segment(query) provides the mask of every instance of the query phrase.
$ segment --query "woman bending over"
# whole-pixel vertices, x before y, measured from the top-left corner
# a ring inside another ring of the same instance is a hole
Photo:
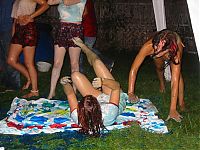
[[[156,68],[157,73],[160,83],[160,91],[163,92],[165,91],[164,76],[164,69],[166,65],[170,65],[172,75],[171,86],[171,103],[169,113],[167,120],[171,118],[178,122],[180,122],[182,118],[182,117],[178,112],[176,108],[177,104],[177,100],[178,100],[181,111],[185,110],[184,99],[184,84],[181,72],[181,64],[183,49],[184,46],[181,40],[181,39],[177,33],[169,30],[165,29],[159,32],[158,32],[150,39],[143,45],[132,64],[129,75],[129,85],[128,90],[129,100],[134,102],[138,102],[138,98],[135,94],[135,86],[136,78],[138,70],[145,58],[145,57],[150,56],[154,59],[154,61]],[[167,64],[164,63],[167,62]]]

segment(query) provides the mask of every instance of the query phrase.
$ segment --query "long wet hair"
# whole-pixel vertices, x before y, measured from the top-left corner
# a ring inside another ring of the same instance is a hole
[[[169,59],[167,60],[168,66],[170,62],[171,62],[176,65],[180,63],[175,61],[175,57],[177,54],[178,49],[177,40],[177,34],[176,36],[175,32],[165,29],[160,31],[155,34],[152,40],[153,45],[152,45],[154,49],[154,54],[151,56],[154,57],[160,53],[161,52],[167,50],[169,50]],[[165,40],[166,42],[164,46],[163,46],[161,51],[156,53],[156,51],[155,47],[158,46],[158,45],[161,40]]]
[[[80,132],[84,134],[92,135],[95,136],[99,136],[100,134],[100,130],[105,128],[103,124],[102,118],[102,114],[100,105],[96,98],[95,97],[91,95],[88,95],[84,97],[83,98],[79,103],[78,106],[78,123],[81,128],[79,131]]]

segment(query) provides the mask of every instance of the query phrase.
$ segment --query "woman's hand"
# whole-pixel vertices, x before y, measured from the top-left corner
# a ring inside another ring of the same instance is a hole
[[[102,87],[102,79],[100,78],[94,78],[92,83],[93,87],[97,89]]]
[[[72,82],[71,78],[72,77],[66,76],[61,78],[60,82],[62,85],[66,85],[67,83],[72,84]]]
[[[137,103],[139,100],[138,96],[137,96],[133,93],[128,93],[128,98],[130,103]]]
[[[78,37],[76,37],[72,38],[73,41],[77,46],[82,47],[84,44],[82,40]]]
[[[21,25],[26,25],[30,22],[33,22],[33,20],[30,15],[26,15],[22,16],[19,16],[18,19],[18,23]]]

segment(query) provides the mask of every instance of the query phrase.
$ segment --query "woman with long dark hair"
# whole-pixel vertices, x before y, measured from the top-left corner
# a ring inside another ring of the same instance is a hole
[[[127,95],[121,91],[119,83],[114,79],[112,75],[103,63],[96,54],[92,51],[84,44],[80,38],[74,38],[73,40],[75,44],[79,46],[87,56],[88,61],[93,67],[96,74],[97,78],[95,78],[91,84],[85,75],[79,72],[74,72],[71,77],[72,81],[67,77],[63,77],[61,80],[61,84],[63,85],[64,91],[66,95],[70,105],[71,117],[75,123],[77,123],[81,128],[81,132],[86,134],[99,135],[100,133],[100,129],[104,128],[105,126],[112,125],[115,121],[118,115],[125,109],[126,105],[125,97],[127,97]],[[80,102],[78,102],[74,91],[70,83],[74,83],[83,98]]]
[[[182,117],[178,112],[176,108],[177,104],[177,99],[179,100],[179,104],[181,111],[184,111],[185,107],[184,100],[184,84],[181,72],[181,62],[183,50],[184,45],[183,44],[179,35],[175,32],[165,29],[163,30],[158,32],[143,45],[132,64],[129,75],[129,84],[128,91],[129,101],[136,102],[138,101],[138,97],[135,94],[135,84],[138,70],[143,62],[145,58],[145,57],[150,56],[154,59],[154,64],[155,62],[156,69],[160,83],[160,92],[164,92],[165,90],[164,73],[164,68],[168,65],[170,65],[172,75],[171,84],[171,102],[169,114],[167,118],[168,121],[170,118],[176,120],[174,121],[180,122],[182,118]]]

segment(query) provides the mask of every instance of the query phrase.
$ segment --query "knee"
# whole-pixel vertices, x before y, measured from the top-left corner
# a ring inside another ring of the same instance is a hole
[[[74,71],[76,72],[72,72],[71,77],[73,82],[74,81],[75,81],[80,78],[81,74],[80,72]]]
[[[8,65],[13,66],[16,62],[17,61],[13,58],[7,58],[7,64],[10,64]]]
[[[62,67],[62,63],[58,61],[59,62],[54,62],[53,68],[56,69],[61,69]]]
[[[24,63],[27,69],[30,68],[34,67],[34,63],[32,62],[27,62],[25,61]]]

